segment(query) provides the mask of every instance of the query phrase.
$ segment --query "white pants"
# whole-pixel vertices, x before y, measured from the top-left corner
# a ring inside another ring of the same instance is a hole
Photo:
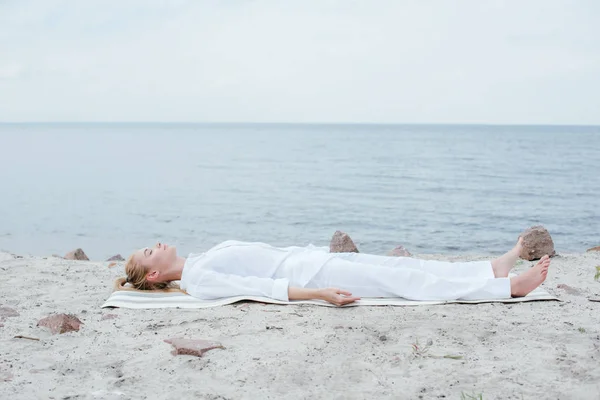
[[[314,288],[336,287],[351,292],[353,296],[366,297],[400,297],[412,300],[473,300],[507,298],[511,298],[510,282],[509,278],[495,278],[490,261],[470,262],[447,262],[423,260],[405,257],[392,257],[355,253],[339,253],[322,267],[320,271],[311,279],[305,287]]]

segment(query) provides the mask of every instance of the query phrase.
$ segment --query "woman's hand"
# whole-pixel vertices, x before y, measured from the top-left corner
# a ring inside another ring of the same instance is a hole
[[[319,289],[319,298],[337,306],[342,306],[353,302],[360,299],[360,297],[353,297],[351,293],[347,291],[335,288],[327,288],[323,289]]]

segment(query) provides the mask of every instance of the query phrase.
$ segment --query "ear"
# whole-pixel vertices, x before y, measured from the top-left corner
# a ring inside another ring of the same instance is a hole
[[[151,282],[156,282],[160,274],[159,271],[155,270],[153,270],[146,275],[146,279]]]

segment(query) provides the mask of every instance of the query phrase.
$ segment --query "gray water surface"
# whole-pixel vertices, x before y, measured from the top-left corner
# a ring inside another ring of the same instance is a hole
[[[600,243],[600,127],[371,125],[193,124],[0,124],[0,249],[37,255],[61,254],[81,246],[91,258],[102,259],[116,253],[127,254],[134,249],[161,241],[179,246],[180,253],[200,251],[226,239],[261,241],[279,245],[326,245],[335,229],[347,231],[363,252],[384,253],[400,243],[415,253],[500,253],[513,245],[519,233],[528,226],[543,223],[551,232],[558,252],[582,251]]]

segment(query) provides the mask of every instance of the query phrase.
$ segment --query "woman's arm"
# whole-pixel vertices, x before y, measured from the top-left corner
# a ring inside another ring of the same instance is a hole
[[[182,281],[182,289],[192,296],[202,299],[214,299],[238,296],[261,296],[283,301],[288,301],[288,293],[289,281],[286,279],[280,279],[262,278],[251,276],[239,276],[231,274],[225,274],[212,271],[202,271],[187,281]]]
[[[307,288],[288,287],[288,296],[289,300],[310,300],[314,299],[326,301],[338,306],[348,304],[361,299],[358,297],[353,297],[351,293],[346,291],[335,288],[315,289]]]
[[[293,287],[288,287],[288,296],[289,300],[304,300],[321,299],[320,295],[319,293],[320,289],[312,289]]]
[[[202,299],[213,299],[245,295],[254,296],[261,296],[283,301],[294,300],[307,300],[316,299],[326,301],[338,306],[348,304],[360,299],[359,297],[352,297],[351,293],[336,288],[312,289],[289,287],[289,279],[281,279],[261,278],[250,276],[243,277],[230,274],[224,274],[213,271],[204,271],[189,282],[182,282],[186,284],[182,287],[189,295]]]

